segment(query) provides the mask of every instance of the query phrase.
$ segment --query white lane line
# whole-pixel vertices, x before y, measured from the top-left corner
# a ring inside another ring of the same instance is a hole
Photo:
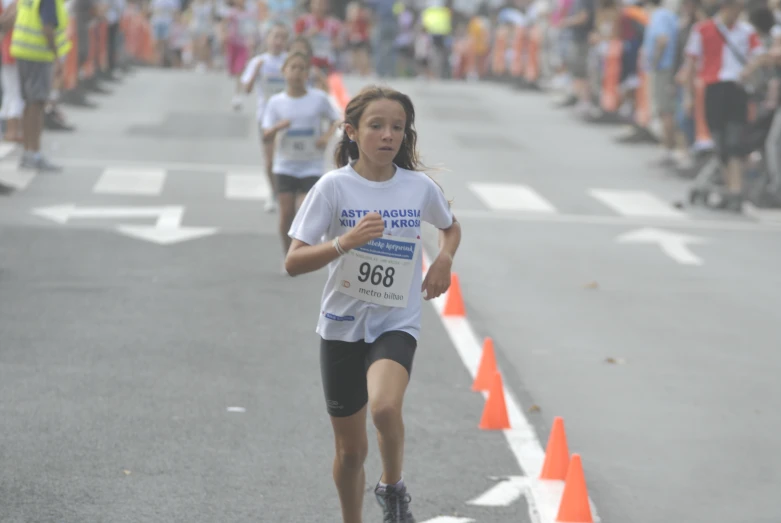
[[[522,184],[478,183],[469,183],[468,186],[485,205],[494,210],[505,211],[521,211],[553,214],[557,212],[554,206],[530,187]]]
[[[508,415],[512,428],[502,431],[519,466],[529,481],[527,494],[529,517],[533,523],[555,523],[564,486],[564,481],[538,480],[544,462],[545,452],[532,426],[523,413],[524,411],[512,392],[505,385],[504,390]],[[449,317],[442,314],[447,297],[447,293],[431,301],[442,323],[464,364],[473,379],[476,375],[483,346],[466,317]],[[426,267],[431,267],[430,258],[423,250],[422,255]],[[592,519],[599,523],[599,517],[592,501]],[[487,391],[482,395],[487,398]]]
[[[147,196],[156,196],[161,193],[166,176],[166,170],[159,168],[149,168],[107,167],[93,187],[93,193],[100,194]]]
[[[26,188],[37,175],[36,171],[18,169],[18,162],[0,162],[0,183],[20,191]]]
[[[646,191],[630,190],[590,189],[589,194],[619,214],[631,217],[644,217],[674,219],[687,219],[688,215],[674,208],[671,204]]]
[[[225,198],[231,200],[267,200],[270,196],[271,192],[269,184],[265,175],[261,174],[248,174],[226,173],[225,182]]]

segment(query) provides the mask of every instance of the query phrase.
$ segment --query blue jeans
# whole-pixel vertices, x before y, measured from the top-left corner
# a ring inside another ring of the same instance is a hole
[[[694,144],[696,138],[695,129],[695,121],[693,115],[687,115],[685,111],[684,102],[684,95],[685,89],[680,86],[677,89],[677,99],[676,104],[677,108],[676,113],[676,121],[677,125],[686,138],[687,142],[690,146]]]

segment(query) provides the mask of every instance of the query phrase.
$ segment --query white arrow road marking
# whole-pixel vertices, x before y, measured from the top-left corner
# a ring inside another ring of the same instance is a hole
[[[33,209],[33,214],[49,219],[58,223],[65,224],[73,218],[91,219],[122,218],[148,218],[157,217],[170,222],[172,216],[181,218],[184,208],[171,206],[166,207],[78,207],[72,204],[64,204],[55,206]]]
[[[458,517],[448,516],[440,516],[421,522],[422,523],[475,523],[474,519]]]
[[[210,235],[216,232],[218,228],[208,227],[182,227],[181,223],[185,207],[179,206],[153,207],[77,207],[71,204],[56,206],[34,209],[33,213],[61,224],[67,224],[72,218],[126,218],[157,218],[156,224],[152,226],[119,225],[115,229],[122,234],[162,245],[166,245]]]
[[[144,240],[161,245],[167,245],[211,235],[217,233],[217,228],[203,227],[158,228],[154,226],[118,226],[117,231],[124,235]]]
[[[694,236],[652,228],[644,228],[622,234],[615,239],[619,243],[627,244],[629,243],[640,244],[645,243],[650,244],[654,243],[658,244],[662,251],[671,258],[680,264],[687,265],[698,266],[703,265],[702,259],[695,255],[688,247],[689,244],[702,244],[708,242],[705,238]]]
[[[497,478],[501,480],[484,493],[476,498],[467,502],[467,504],[486,507],[506,507],[517,501],[521,496],[525,496],[529,487],[529,483],[528,478],[521,476],[513,476],[505,478]]]

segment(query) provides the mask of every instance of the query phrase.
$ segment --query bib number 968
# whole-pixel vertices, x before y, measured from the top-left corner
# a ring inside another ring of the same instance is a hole
[[[381,265],[375,265],[373,268],[369,263],[365,262],[359,266],[359,273],[358,280],[363,283],[368,280],[374,286],[382,284],[386,289],[393,285],[394,281],[395,270],[394,267],[389,267],[385,268]]]

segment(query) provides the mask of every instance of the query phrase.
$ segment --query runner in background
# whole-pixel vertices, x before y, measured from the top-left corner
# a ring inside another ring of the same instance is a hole
[[[311,0],[310,12],[301,16],[295,21],[295,35],[307,37],[311,43],[313,51],[312,56],[312,64],[316,67],[323,70],[327,75],[336,67],[336,53],[342,49],[342,23],[334,17],[328,15],[329,6],[327,0]]]
[[[311,44],[307,38],[302,36],[297,36],[291,43],[289,49],[289,54],[300,53],[310,57],[310,64],[313,66],[310,68],[309,85],[312,87],[328,92],[328,86],[326,73],[314,64],[315,60],[313,56],[313,49]]]
[[[193,58],[198,72],[204,72],[212,67],[213,63],[212,56],[212,48],[215,35],[214,21],[215,11],[213,0],[195,0],[191,5],[192,14],[191,27],[193,42]]]
[[[371,57],[371,46],[370,42],[371,24],[368,14],[358,1],[354,1],[347,5],[345,25],[344,25],[348,47],[350,52],[350,67],[351,71],[356,72],[360,75],[365,77],[371,74],[372,70]]]
[[[247,0],[231,0],[223,21],[225,41],[226,68],[230,77],[236,79],[236,88],[232,103],[234,110],[240,110],[243,103],[243,87],[240,77],[245,67],[251,52],[254,48],[257,29],[255,13],[247,6]]]
[[[382,78],[396,76],[396,55],[395,42],[400,30],[398,16],[400,9],[397,3],[392,0],[366,0],[366,4],[373,10],[374,34],[373,43],[375,72]]]
[[[480,79],[480,78],[490,51],[491,36],[490,35],[491,31],[490,10],[487,2],[483,2],[479,7],[475,15],[470,18],[467,28],[470,50],[473,54],[474,58],[473,62],[469,64],[470,68],[466,73],[467,78],[473,81]]]
[[[151,0],[149,4],[149,8],[152,12],[150,21],[152,26],[154,39],[156,44],[157,60],[159,65],[164,67],[168,65],[169,61],[169,40],[171,24],[173,23],[174,15],[180,10],[181,5],[179,0]],[[82,37],[86,38],[85,42],[88,42],[89,35],[85,30],[83,36],[79,34],[79,43],[82,44]]]
[[[415,37],[416,39],[415,24],[418,16],[414,9],[400,2],[395,5],[394,12],[397,17],[397,24],[398,30],[393,45],[393,51],[396,58],[396,69],[395,74],[402,77],[416,77],[415,49]]]
[[[287,26],[279,22],[270,29],[267,38],[267,45],[268,51],[255,57],[249,62],[242,75],[241,80],[247,93],[251,92],[252,88],[256,85],[257,99],[256,115],[264,157],[265,169],[271,191],[271,197],[266,201],[265,212],[274,212],[277,208],[277,194],[276,179],[273,173],[273,164],[274,142],[273,137],[266,139],[263,130],[263,118],[266,105],[271,96],[278,94],[286,89],[286,81],[282,70],[287,54],[285,50],[289,36]]]
[[[276,185],[279,210],[279,230],[282,240],[283,256],[287,254],[291,243],[288,233],[298,208],[308,192],[325,172],[325,148],[337,129],[341,115],[332,104],[325,92],[306,86],[310,77],[311,59],[307,54],[290,53],[282,66],[286,82],[286,90],[270,98],[265,109],[262,126],[265,141],[274,141],[273,172],[276,177]],[[325,117],[332,124],[326,132],[322,133],[322,122]]]

